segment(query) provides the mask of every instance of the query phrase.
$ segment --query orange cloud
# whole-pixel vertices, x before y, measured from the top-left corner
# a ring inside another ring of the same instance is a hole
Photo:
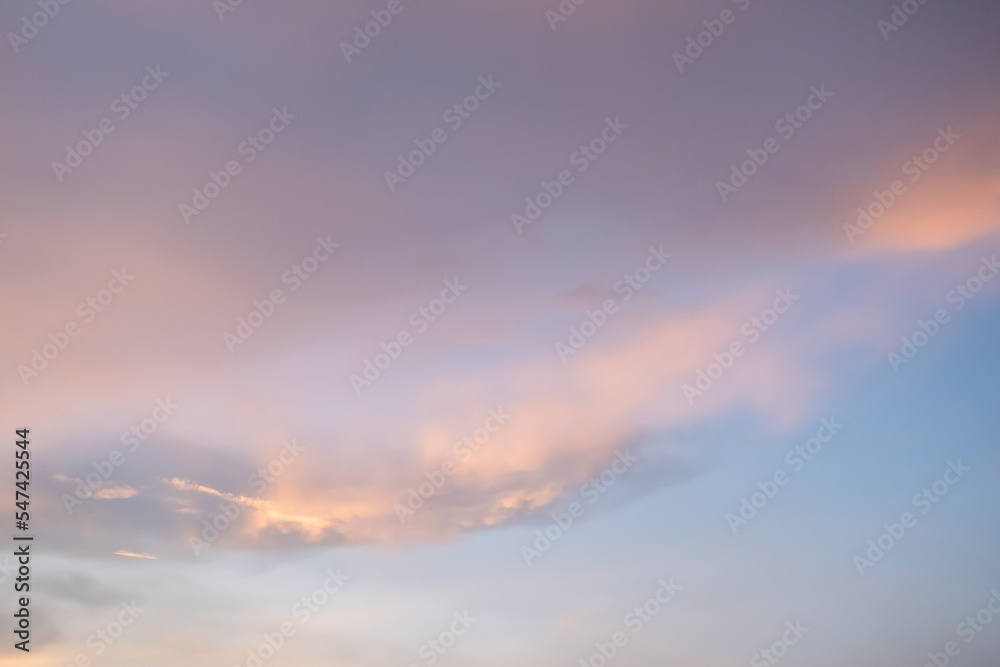
[[[801,353],[764,341],[742,360],[696,406],[689,405],[680,389],[721,350],[740,337],[740,323],[772,301],[774,293],[754,288],[710,310],[696,310],[633,327],[622,327],[628,334],[616,337],[609,327],[607,339],[594,339],[564,366],[554,353],[510,368],[442,379],[429,386],[426,392],[451,407],[443,417],[422,417],[403,431],[412,434],[413,442],[393,442],[394,455],[385,455],[372,446],[375,435],[355,436],[344,448],[362,457],[354,460],[320,447],[311,449],[300,464],[292,465],[267,488],[266,499],[233,494],[177,478],[168,481],[175,490],[217,496],[251,510],[228,538],[245,547],[260,543],[267,533],[295,536],[306,542],[371,542],[448,539],[463,531],[499,525],[515,520],[576,492],[586,480],[609,463],[637,434],[715,415],[735,407],[752,407],[779,428],[792,424],[810,409],[811,397],[819,384],[801,369]],[[490,404],[484,398],[486,385],[501,385],[508,399],[500,401],[509,417],[474,454],[457,455],[455,444],[481,427]],[[409,491],[429,481],[449,461],[453,466],[444,483],[412,515],[400,520],[399,507],[406,507]]]
[[[924,161],[924,156],[933,159],[935,155],[934,142],[941,148],[947,144],[937,135],[930,138],[926,146],[900,158],[893,169],[885,173],[877,190],[881,195],[873,191],[870,200],[860,204],[869,217],[855,209],[850,215],[850,222],[844,225],[846,235],[860,250],[947,250],[1000,231],[1000,162],[983,152],[985,146],[994,146],[1000,141],[994,128],[963,130],[951,146],[931,163]],[[894,181],[898,181],[895,194],[891,189]]]

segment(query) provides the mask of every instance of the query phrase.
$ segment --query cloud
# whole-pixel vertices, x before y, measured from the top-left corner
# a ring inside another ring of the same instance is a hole
[[[906,251],[910,252],[945,251],[1000,232],[1000,162],[997,158],[1000,136],[990,113],[990,119],[975,118],[960,126],[943,127],[918,148],[885,161],[888,166],[872,184],[878,186],[864,201],[857,203],[864,211],[853,210],[844,228],[858,252]],[[958,136],[946,151],[938,152],[952,135]],[[893,181],[902,186],[892,192]],[[851,224],[856,230],[847,231]]]
[[[115,555],[132,558],[143,559],[155,560],[158,558],[150,554],[138,554],[127,551],[121,550],[114,552],[114,556]]]
[[[685,400],[681,387],[738,338],[742,320],[774,301],[773,293],[759,285],[703,308],[688,308],[666,316],[625,315],[637,320],[612,324],[564,366],[554,353],[553,342],[565,332],[553,327],[552,339],[514,363],[480,360],[458,373],[426,377],[427,408],[384,430],[361,409],[353,419],[336,420],[300,437],[306,449],[299,459],[278,467],[263,493],[254,494],[252,479],[277,461],[275,444],[240,451],[223,476],[215,459],[191,460],[176,447],[168,467],[185,470],[184,475],[138,485],[140,495],[121,502],[154,502],[175,516],[169,523],[178,545],[203,534],[215,517],[226,514],[225,504],[239,506],[239,516],[230,518],[217,543],[225,548],[254,549],[299,545],[454,540],[460,533],[525,521],[576,492],[582,483],[608,465],[618,452],[631,447],[648,459],[641,474],[621,484],[623,498],[687,479],[705,465],[689,460],[678,440],[668,435],[672,430],[745,411],[755,413],[769,429],[788,429],[815,410],[815,398],[823,388],[807,371],[808,346],[785,347],[789,333],[773,333],[694,407]],[[435,478],[444,481],[413,515],[401,522],[399,512],[415,489]],[[506,416],[475,452],[456,444],[488,425],[490,413]],[[371,407],[392,412],[399,401],[409,400],[390,387]],[[838,331],[827,323],[840,316],[834,312],[808,327]],[[141,477],[158,467],[148,460],[132,471]],[[450,461],[454,474],[438,473]],[[829,334],[819,343],[837,342]],[[852,337],[858,330],[840,328]]]

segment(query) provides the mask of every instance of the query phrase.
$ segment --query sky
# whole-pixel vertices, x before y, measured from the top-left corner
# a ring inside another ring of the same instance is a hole
[[[1,8],[0,293],[0,417],[13,452],[16,428],[31,428],[31,652],[14,647],[14,547],[0,554],[3,626],[0,666],[303,667],[738,665],[995,667],[1000,656],[1000,454],[997,450],[1000,274],[1000,10],[987,0],[782,3],[765,0],[314,1],[14,0]],[[2,509],[14,537],[14,506]]]

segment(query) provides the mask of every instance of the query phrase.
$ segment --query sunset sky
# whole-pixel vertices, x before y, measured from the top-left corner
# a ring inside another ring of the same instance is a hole
[[[32,429],[32,651],[13,649],[13,549],[0,556],[5,667],[262,667],[539,667],[809,665],[996,667],[1000,658],[1000,374],[1000,8],[988,0],[789,2],[758,0],[514,0],[242,1],[11,0],[1,8],[0,286],[3,308],[0,418],[12,448],[15,428]]]

